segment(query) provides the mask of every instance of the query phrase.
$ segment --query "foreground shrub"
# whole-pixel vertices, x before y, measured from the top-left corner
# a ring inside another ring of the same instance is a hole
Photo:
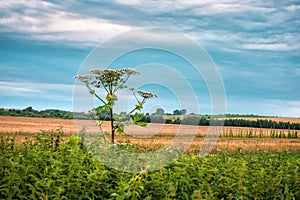
[[[0,199],[223,199],[300,199],[300,153],[290,152],[239,154],[221,154],[209,155],[203,158],[193,154],[186,154],[169,166],[153,172],[144,171],[136,174],[132,174],[111,169],[102,164],[86,150],[80,139],[71,135],[68,140],[62,141],[59,135],[54,135],[43,133],[38,136],[34,142],[27,140],[20,145],[16,145],[14,139],[2,137],[0,141]],[[136,151],[131,146],[130,151]]]

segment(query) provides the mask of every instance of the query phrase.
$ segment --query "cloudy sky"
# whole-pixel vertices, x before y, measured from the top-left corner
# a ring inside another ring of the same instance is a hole
[[[177,32],[199,43],[208,53],[218,68],[222,77],[226,93],[226,113],[243,113],[267,115],[300,117],[300,2],[296,1],[222,0],[211,1],[205,0],[156,0],[148,1],[126,0],[78,1],[65,1],[9,0],[11,1],[0,1],[0,107],[21,108],[32,106],[36,109],[56,108],[67,110],[72,110],[74,77],[87,56],[99,44],[117,35],[138,29],[150,27],[166,28]],[[170,112],[176,108],[168,96],[162,95],[158,105]],[[200,99],[199,104],[201,113],[210,113],[210,105]],[[160,93],[167,94],[168,90],[159,89]],[[149,51],[149,58],[156,52]],[[163,57],[168,60],[168,55]]]

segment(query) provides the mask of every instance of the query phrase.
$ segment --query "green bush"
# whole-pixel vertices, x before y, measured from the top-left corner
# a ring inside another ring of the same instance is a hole
[[[300,199],[300,152],[288,152],[241,154],[214,154],[201,158],[197,155],[191,154],[185,154],[168,166],[159,170],[151,172],[144,171],[134,174],[118,171],[105,166],[87,150],[78,137],[71,136],[66,140],[61,140],[61,134],[52,134],[42,133],[35,137],[35,142],[28,140],[21,144],[16,145],[14,138],[2,136],[0,142],[0,199]],[[136,148],[126,148],[131,151],[136,151]]]

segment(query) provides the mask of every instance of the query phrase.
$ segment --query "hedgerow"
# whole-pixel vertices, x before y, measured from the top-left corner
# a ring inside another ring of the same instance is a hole
[[[273,153],[231,154],[225,153],[208,155],[202,158],[194,154],[185,154],[165,168],[151,172],[144,171],[134,174],[115,170],[104,165],[86,149],[79,137],[71,136],[67,139],[62,140],[60,134],[54,134],[41,133],[33,140],[26,139],[22,144],[16,144],[14,138],[1,136],[0,145],[0,199],[300,199],[300,153],[284,151]],[[139,151],[131,146],[129,151]]]

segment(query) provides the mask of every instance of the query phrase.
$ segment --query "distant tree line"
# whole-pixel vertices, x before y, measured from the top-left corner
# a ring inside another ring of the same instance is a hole
[[[72,112],[55,109],[48,109],[39,111],[34,109],[31,106],[24,109],[10,109],[0,108],[0,116],[21,116],[32,117],[51,118],[58,118],[69,119],[73,119],[73,116]]]
[[[246,127],[261,128],[285,129],[289,129],[300,130],[300,123],[281,122],[277,122],[272,120],[259,119],[255,120],[237,119],[212,120],[205,116],[193,115],[187,115],[181,118],[177,117],[171,119],[165,118],[161,115],[145,115],[143,119],[144,122],[153,123],[179,124],[191,125],[208,126],[213,124],[214,125],[222,125],[224,121],[224,126]]]
[[[215,125],[223,125],[223,121],[225,126],[245,127],[262,128],[285,129],[289,129],[300,130],[300,123],[281,122],[277,122],[272,120],[260,119],[255,120],[241,119],[243,117],[247,117],[252,118],[254,117],[259,118],[264,116],[252,115],[246,115],[230,114],[220,115],[217,117],[226,118],[223,120],[211,120],[211,117],[208,115],[200,115],[192,114],[186,115],[187,111],[184,109],[179,110],[177,109],[173,111],[173,117],[164,117],[172,114],[167,114],[164,116],[164,109],[158,108],[155,113],[150,115],[148,114],[144,116],[143,120],[144,122],[153,123],[179,124],[194,125],[204,126]],[[180,115],[180,117],[177,116]]]
[[[145,114],[141,121],[143,122],[152,123],[180,124],[192,125],[207,126],[212,124],[217,125],[222,125],[222,120],[211,120],[211,116],[207,115],[186,114],[186,109],[174,110],[173,114],[165,114],[165,110],[158,108],[155,113],[150,114],[148,113]],[[0,108],[0,116],[19,116],[36,117],[51,118],[74,119],[72,118],[85,120],[86,119],[90,119],[109,120],[109,112],[102,111],[97,117],[96,113],[91,111],[87,113],[82,112],[78,112],[74,113],[69,111],[65,111],[56,109],[48,109],[40,111],[33,109],[31,106],[24,109],[8,109]],[[260,119],[255,120],[241,119],[236,117],[260,117],[256,115],[248,115],[226,114],[226,115],[221,116],[225,118],[230,116],[236,118],[228,118],[223,120],[225,126],[245,127],[262,128],[285,129],[300,130],[300,123],[281,122],[277,122],[272,120]],[[126,114],[124,111],[120,115]]]
[[[227,114],[219,115],[220,118],[224,118],[224,120],[211,120],[211,116],[207,115],[200,115],[192,114],[186,115],[187,111],[186,109],[180,109],[182,110],[177,109],[172,112],[174,117],[168,117],[164,118],[162,115],[164,114],[164,109],[158,108],[154,114],[150,115],[146,115],[143,120],[146,122],[158,123],[163,122],[161,123],[174,124],[184,124],[191,125],[208,126],[212,124],[217,125],[223,125],[223,121],[225,126],[247,127],[260,128],[286,129],[291,129],[300,130],[300,123],[281,122],[277,122],[272,120],[260,119],[254,120],[244,119],[240,118],[262,118],[267,116],[262,116],[250,114]],[[170,116],[171,114],[165,114],[166,116]],[[177,116],[180,115],[180,117]]]
[[[265,128],[284,129],[295,129],[300,130],[300,123],[280,122],[282,121],[277,122],[272,120],[260,119],[255,120],[237,119],[226,119],[225,122],[225,126],[231,126],[248,127]]]
[[[48,109],[39,111],[34,109],[30,106],[24,109],[12,109],[0,108],[0,116],[19,116],[30,117],[51,118],[72,119],[78,119],[85,120],[92,119],[109,120],[109,112],[102,111],[99,115],[100,116],[96,116],[96,113],[91,111],[87,113],[83,112],[73,112],[56,109]]]

